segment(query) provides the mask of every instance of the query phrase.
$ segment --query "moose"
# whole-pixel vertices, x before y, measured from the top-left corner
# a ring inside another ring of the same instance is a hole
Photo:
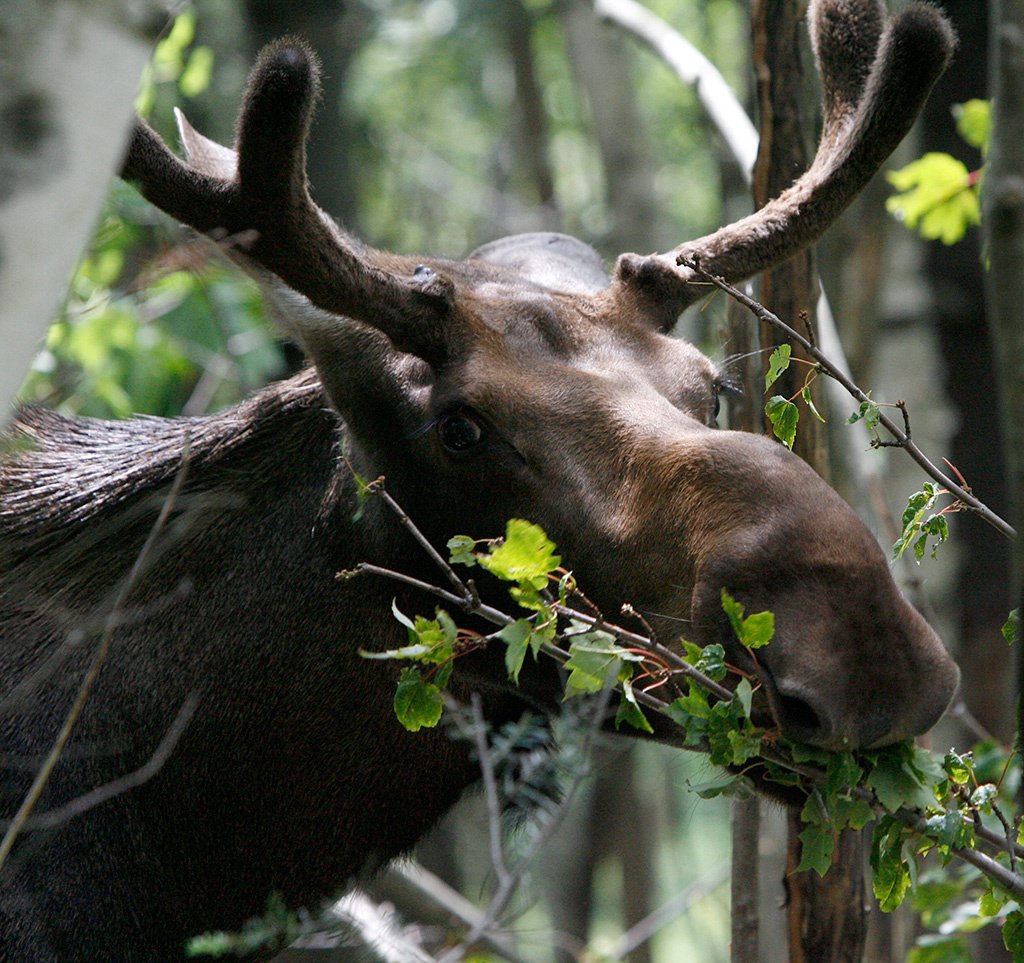
[[[182,958],[187,937],[210,929],[238,927],[276,890],[291,905],[310,904],[411,848],[478,775],[467,749],[438,730],[408,734],[391,712],[395,667],[357,654],[402,643],[389,606],[428,613],[434,601],[416,588],[367,579],[339,583],[335,574],[364,560],[433,581],[433,565],[393,513],[376,498],[357,503],[358,478],[385,477],[388,489],[435,546],[455,533],[497,537],[510,517],[528,518],[546,529],[594,603],[613,613],[626,601],[669,637],[725,645],[729,658],[753,672],[782,733],[823,748],[879,746],[929,730],[950,702],[959,674],[939,639],[898,590],[874,537],[833,490],[780,443],[715,426],[723,374],[705,355],[669,333],[682,310],[706,292],[684,255],[725,279],[741,280],[813,243],[866,183],[905,134],[954,49],[953,33],[935,8],[915,4],[889,20],[877,0],[811,0],[808,20],[824,91],[824,127],[813,164],[785,193],[749,217],[664,254],[619,256],[610,278],[594,249],[566,235],[534,234],[498,239],[459,261],[381,253],[346,234],[310,199],[304,149],[319,84],[316,57],[301,40],[281,40],[262,51],[247,83],[233,150],[208,140],[179,116],[183,162],[141,120],[134,125],[122,172],[154,205],[221,246],[259,280],[285,334],[299,343],[312,365],[228,410],[202,417],[103,421],[24,409],[11,429],[0,473],[0,642],[4,819],[16,812],[102,646],[105,655],[76,726],[0,876],[0,958],[23,961],[164,961]],[[451,684],[458,699],[476,692],[494,725],[555,706],[560,691],[555,665],[528,665],[514,688],[494,646],[463,658]],[[754,611],[775,612],[776,638],[753,665],[735,643],[720,601],[723,587]],[[150,766],[167,732],[180,722],[173,748]]]

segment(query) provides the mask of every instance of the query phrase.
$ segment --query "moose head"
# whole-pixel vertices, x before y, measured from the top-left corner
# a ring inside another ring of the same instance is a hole
[[[812,35],[824,85],[824,127],[814,164],[789,190],[754,215],[663,255],[621,255],[610,284],[595,253],[570,237],[528,234],[488,244],[461,262],[395,256],[367,248],[342,232],[311,200],[305,180],[304,145],[319,87],[315,57],[303,44],[287,40],[266,48],[250,78],[233,151],[207,140],[178,115],[187,164],[176,159],[144,124],[137,127],[123,172],[159,207],[200,232],[234,241],[234,250],[280,291],[282,324],[312,358],[326,392],[349,428],[355,463],[387,483],[436,539],[456,530],[497,532],[511,514],[532,518],[552,533],[587,589],[606,604],[630,602],[647,614],[687,620],[695,642],[721,641],[741,661],[719,601],[721,588],[776,614],[779,636],[757,669],[783,731],[823,747],[871,746],[929,729],[948,703],[958,675],[935,635],[900,596],[875,541],[836,495],[801,462],[779,446],[745,434],[714,429],[722,378],[695,347],[667,336],[683,308],[707,292],[692,272],[677,265],[686,257],[730,281],[744,278],[808,245],[843,210],[903,136],[952,49],[948,27],[931,8],[914,6],[885,29],[873,3],[855,35],[838,5],[822,2],[810,7]]]
[[[280,325],[305,349],[313,368],[220,415],[177,421],[140,420],[115,426],[26,412],[18,428],[32,444],[8,458],[0,477],[5,591],[0,624],[10,671],[31,687],[32,657],[48,651],[69,662],[67,626],[108,599],[147,535],[147,524],[188,448],[185,506],[196,508],[169,548],[132,587],[132,596],[162,614],[117,624],[109,664],[81,723],[93,740],[120,734],[136,754],[146,752],[186,693],[198,693],[199,708],[172,756],[149,782],[68,820],[51,840],[29,833],[0,921],[25,959],[41,959],[85,931],[103,953],[130,940],[155,959],[193,932],[245,918],[271,888],[304,900],[409,847],[474,777],[465,753],[436,734],[410,736],[390,716],[390,668],[358,659],[358,648],[391,647],[390,588],[335,583],[334,571],[366,560],[415,574],[425,568],[397,521],[372,503],[355,519],[352,473],[387,479],[388,488],[435,545],[457,532],[498,536],[510,516],[531,519],[548,531],[589,595],[608,612],[628,602],[668,637],[720,644],[760,679],[770,711],[785,734],[824,748],[877,746],[927,730],[945,710],[959,675],[936,635],[899,593],[875,539],[838,495],[793,453],[765,438],[715,427],[723,374],[696,348],[668,334],[681,311],[707,291],[683,258],[731,281],[743,279],[811,244],[848,204],[901,140],[952,52],[950,28],[932,7],[915,4],[886,24],[877,4],[812,0],[809,18],[825,95],[822,139],[809,171],[765,209],[664,254],[619,256],[610,280],[594,250],[562,234],[532,234],[498,240],[460,261],[398,256],[369,248],[344,232],[311,201],[305,174],[305,142],[318,92],[317,60],[303,43],[287,39],[264,49],[248,81],[234,150],[209,141],[179,116],[183,162],[141,121],[133,130],[123,172],[158,208],[215,240],[261,282]],[[777,637],[753,665],[737,645],[720,602],[723,588],[752,610],[774,611]],[[553,667],[517,694],[486,655],[462,685],[483,689],[493,718],[554,687]],[[55,807],[119,772],[109,761],[83,751],[54,776],[50,801]],[[1,729],[23,752],[38,751],[62,716],[60,699],[47,699]],[[84,872],[105,909],[94,913],[76,881]],[[114,883],[102,870],[108,857],[131,865]],[[172,602],[183,585],[195,602]]]

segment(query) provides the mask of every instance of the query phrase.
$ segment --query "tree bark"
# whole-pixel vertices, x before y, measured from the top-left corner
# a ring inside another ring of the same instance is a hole
[[[1024,521],[1024,0],[997,0],[992,4],[990,89],[994,100],[994,125],[985,190],[984,209],[989,265],[987,295],[1000,372],[1001,393],[1004,407],[1003,425],[1011,509],[1010,519],[1018,528]],[[1015,542],[1014,604],[1024,610],[1024,538]],[[1018,641],[1018,713],[1024,713],[1024,704],[1019,698],[1024,689],[1024,661]],[[1017,716],[1018,733],[1024,731],[1024,716]]]
[[[759,947],[759,887],[758,882],[760,819],[760,802],[755,796],[749,799],[734,800],[731,807],[732,834],[731,889],[731,963],[758,963],[761,959]]]
[[[605,190],[612,223],[605,243],[610,251],[649,251],[658,247],[657,227],[659,219],[652,189],[654,178],[649,154],[644,148],[646,140],[625,58],[622,38],[597,21],[590,4],[584,0],[560,0],[561,19],[565,29],[573,69],[589,104],[594,136],[598,143],[605,174]]]
[[[753,184],[755,206],[759,208],[792,184],[809,165],[809,153],[802,124],[804,79],[799,52],[802,48],[804,3],[794,0],[754,0],[751,6],[754,68],[760,139]],[[801,331],[809,331],[814,339],[814,313],[818,292],[813,253],[809,249],[760,276],[760,300],[777,315]],[[828,473],[824,426],[802,407],[795,449],[824,478]],[[809,369],[805,364],[793,363],[772,389],[788,399],[799,395]],[[778,344],[778,334],[771,325],[764,324],[761,334],[762,347]],[[817,385],[811,391],[816,407],[823,410],[823,395]],[[803,352],[794,345],[793,358],[804,358]]]
[[[13,399],[48,326],[66,295],[68,276],[88,240],[126,138],[133,97],[154,40],[166,22],[169,3],[153,0],[144,3],[110,2],[103,4],[59,3],[0,5],[0,332],[4,348],[0,371],[0,424],[6,420]]]
[[[753,185],[755,205],[759,208],[791,184],[808,167],[809,155],[802,125],[803,75],[799,53],[802,48],[804,3],[794,0],[754,0],[751,6],[754,71],[759,111],[760,144]],[[801,853],[799,818],[790,815],[786,881],[788,901],[790,963],[854,963],[862,958],[866,933],[862,842],[859,834],[844,830],[837,841],[833,865],[824,879],[811,872],[796,872]],[[779,316],[814,337],[814,311],[818,290],[812,253],[808,250],[760,277],[760,300]],[[828,477],[826,437],[821,425],[800,401],[801,415],[794,449],[823,477]],[[787,399],[798,398],[810,368],[794,362],[772,390]],[[767,324],[761,330],[762,347],[777,344],[777,333]],[[822,399],[812,388],[812,398],[821,411]],[[794,347],[793,358],[801,357]]]

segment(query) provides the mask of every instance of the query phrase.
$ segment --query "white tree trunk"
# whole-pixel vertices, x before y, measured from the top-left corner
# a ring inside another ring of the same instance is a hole
[[[155,37],[166,21],[169,0],[130,0],[42,2],[29,1],[4,4],[0,10],[0,400],[0,424],[7,420],[13,399],[53,317],[65,297],[69,275],[90,234],[124,144],[139,78]]]

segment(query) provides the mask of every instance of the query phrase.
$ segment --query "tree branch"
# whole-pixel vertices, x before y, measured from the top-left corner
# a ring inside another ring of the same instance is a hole
[[[824,373],[838,382],[856,401],[872,403],[868,395],[810,341],[762,305],[728,282],[703,270],[698,261],[685,259],[679,263],[692,270],[713,285],[727,293],[750,310],[760,321],[770,324],[782,332],[789,341],[800,345],[819,366]],[[904,430],[883,411],[878,410],[879,422],[927,475],[944,487],[960,501],[966,509],[972,511],[1006,536],[1015,538],[1017,534],[1014,528],[973,494],[943,472],[926,456]]]

